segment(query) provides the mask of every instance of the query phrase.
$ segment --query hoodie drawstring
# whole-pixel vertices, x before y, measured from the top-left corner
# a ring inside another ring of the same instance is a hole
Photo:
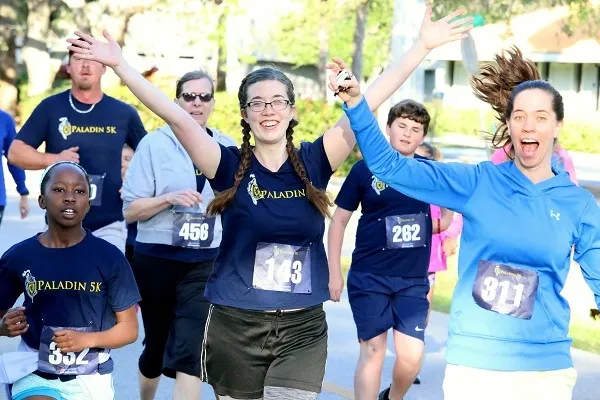
[[[275,332],[275,338],[279,338],[279,334],[278,325],[279,320],[284,314],[282,310],[277,310],[274,315],[274,317],[271,322],[271,326],[264,340],[261,349],[263,351],[270,337],[273,330],[274,328]]]

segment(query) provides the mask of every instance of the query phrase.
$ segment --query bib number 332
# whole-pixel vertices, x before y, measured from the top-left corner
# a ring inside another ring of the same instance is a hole
[[[479,263],[472,294],[475,301],[481,308],[494,312],[524,319],[530,319],[532,315],[534,307],[536,295],[539,283],[539,278],[536,271],[521,268],[517,268],[487,261],[480,261]]]
[[[87,332],[91,332],[92,328],[72,328],[50,327],[44,327],[42,331],[39,352],[38,368],[40,371],[58,375],[62,374],[69,375],[83,375],[95,373],[98,369],[98,352],[94,349],[85,349],[80,352],[63,352],[58,348],[56,343],[52,340],[55,331],[66,329]]]
[[[253,287],[257,289],[286,292],[299,293],[311,293],[311,274],[310,251],[309,247],[302,247],[283,244],[265,243],[258,243],[255,256],[255,260],[253,276]]]

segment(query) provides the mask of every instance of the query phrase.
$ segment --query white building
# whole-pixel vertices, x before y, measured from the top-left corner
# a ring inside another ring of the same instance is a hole
[[[471,32],[480,62],[492,61],[495,54],[514,45],[520,48],[524,55],[536,63],[543,79],[548,80],[563,95],[566,113],[586,113],[599,111],[600,51],[600,44],[597,39],[586,33],[583,27],[577,27],[573,35],[568,37],[561,29],[568,14],[567,7],[559,7],[550,10],[544,9],[514,17],[509,28],[506,24],[493,24],[475,28]],[[434,92],[444,93],[444,104],[452,107],[463,108],[476,106],[479,102],[473,95],[468,83],[469,76],[462,62],[461,47],[460,42],[452,42],[433,50],[428,57],[426,65],[425,82],[426,101],[431,98]]]

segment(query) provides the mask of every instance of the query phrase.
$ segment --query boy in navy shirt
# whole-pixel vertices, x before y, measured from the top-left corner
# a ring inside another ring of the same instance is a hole
[[[122,185],[120,170],[122,146],[127,143],[134,150],[146,132],[136,111],[133,107],[103,93],[101,89],[101,78],[106,68],[99,63],[81,59],[78,55],[70,54],[67,68],[72,80],[72,89],[46,98],[37,106],[18,134],[9,151],[9,161],[24,169],[38,170],[62,160],[72,161],[81,164],[88,172],[92,180],[91,209],[84,221],[84,227],[94,232],[95,235],[112,243],[124,252],[127,234],[122,211],[122,203],[119,192]],[[35,150],[45,142],[45,154]]]
[[[431,220],[430,205],[399,193],[375,177],[369,170],[364,161],[360,160],[353,166],[336,199],[337,208],[334,213],[328,234],[330,280],[329,284],[331,299],[338,302],[343,286],[340,264],[340,255],[344,231],[352,214],[360,205],[362,213],[356,233],[356,243],[348,276],[348,293],[360,344],[360,355],[355,376],[355,390],[358,398],[375,398],[379,389],[381,370],[386,350],[387,331],[394,327],[394,341],[396,349],[403,349],[397,355],[392,387],[395,399],[404,395],[419,372],[424,346],[424,333],[429,305],[427,298],[429,287],[427,276],[430,254],[432,233],[437,233],[448,228],[452,218],[452,212],[444,211],[442,219]],[[423,159],[414,153],[426,136],[430,117],[424,106],[411,100],[403,100],[390,109],[387,122],[387,132],[392,146],[405,156]],[[389,387],[379,397],[387,400],[390,391]]]
[[[12,383],[12,400],[19,400],[37,396],[70,400],[88,399],[107,400],[114,398],[112,379],[113,362],[110,356],[110,349],[118,348],[136,341],[138,332],[138,324],[134,306],[139,302],[140,298],[132,271],[123,254],[114,246],[96,237],[82,226],[82,221],[90,207],[90,178],[79,165],[69,162],[61,162],[48,168],[43,176],[40,189],[39,206],[48,213],[48,230],[13,246],[0,258],[0,313],[3,317],[0,323],[0,336],[22,336],[16,357],[6,360],[6,353],[0,361],[0,369],[13,378],[0,380],[0,384]],[[23,292],[25,299],[22,307],[9,309]]]

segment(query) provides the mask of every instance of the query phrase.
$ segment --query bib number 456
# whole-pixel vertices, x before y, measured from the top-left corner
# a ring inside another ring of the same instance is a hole
[[[208,223],[183,223],[179,232],[179,236],[184,238],[186,240],[201,240],[203,241],[208,239],[209,233],[209,227]]]

